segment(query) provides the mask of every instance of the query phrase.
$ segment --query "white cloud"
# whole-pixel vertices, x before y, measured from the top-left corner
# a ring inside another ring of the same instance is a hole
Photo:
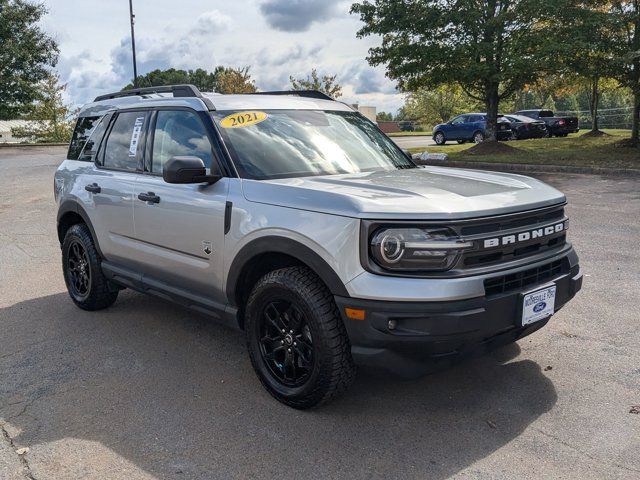
[[[378,106],[378,110],[396,111],[402,104],[402,96],[395,91],[394,84],[385,77],[383,67],[371,68],[366,61],[367,49],[377,41],[371,38],[357,39],[355,34],[360,25],[358,20],[348,14],[348,2],[337,0],[218,0],[216,9],[203,11],[203,0],[181,0],[180,10],[167,0],[157,0],[150,4],[136,2],[136,40],[138,73],[142,75],[156,68],[212,69],[217,65],[237,67],[249,66],[258,87],[263,90],[289,89],[289,75],[299,77],[308,75],[313,67],[323,74],[338,74],[338,81],[343,84],[344,101]],[[99,0],[86,0],[85,10],[77,11],[72,0],[47,0],[51,11],[44,28],[56,35],[56,28],[66,33],[59,38],[61,54],[58,69],[63,82],[68,82],[67,95],[77,104],[84,103],[105,92],[118,90],[131,81],[133,74],[128,19],[128,8]],[[98,15],[84,13],[96,11]]]

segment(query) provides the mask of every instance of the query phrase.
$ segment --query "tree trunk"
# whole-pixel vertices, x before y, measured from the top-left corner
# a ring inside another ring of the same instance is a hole
[[[499,105],[499,99],[498,84],[491,84],[487,86],[485,99],[487,120],[486,119],[485,141],[497,141],[497,120]]]
[[[593,77],[591,83],[592,89],[590,101],[590,111],[592,118],[592,126],[591,131],[595,132],[599,130],[598,119],[598,110],[600,93],[599,90],[599,77]]]
[[[632,146],[637,147],[639,143],[640,116],[640,90],[634,92],[634,102],[632,123],[631,140]]]

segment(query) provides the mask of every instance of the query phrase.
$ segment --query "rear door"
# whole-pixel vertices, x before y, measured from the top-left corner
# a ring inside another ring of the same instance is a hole
[[[463,139],[468,140],[472,139],[475,132],[479,130],[484,131],[484,118],[480,115],[467,115],[466,120],[464,124],[463,135]]]
[[[174,156],[195,156],[202,159],[209,171],[212,164],[216,164],[216,171],[220,172],[219,156],[212,130],[213,126],[205,124],[212,121],[206,114],[187,109],[160,109],[153,114],[149,133],[150,137],[145,164],[145,173],[139,177],[135,185],[134,204],[135,231],[138,267],[147,280],[155,281],[179,290],[204,297],[222,305],[226,302],[222,292],[222,284],[225,206],[228,188],[228,178],[223,178],[213,185],[201,184],[167,184],[162,177],[163,166]],[[143,200],[139,197],[147,198],[151,196],[157,197],[156,203]]]
[[[134,241],[133,205],[135,180],[142,171],[142,155],[144,140],[144,130],[149,118],[149,111],[123,111],[114,115],[109,124],[107,136],[102,142],[95,158],[95,168],[84,189],[91,198],[91,207],[88,211],[100,247],[105,259],[123,266],[132,266],[135,254]],[[94,147],[89,140],[85,149]]]

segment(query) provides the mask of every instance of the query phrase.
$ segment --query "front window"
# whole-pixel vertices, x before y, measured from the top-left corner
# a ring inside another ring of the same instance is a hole
[[[296,110],[270,110],[266,111],[217,111],[212,114],[241,176],[254,179],[264,179],[354,173],[378,170],[391,170],[401,168],[411,168],[416,167],[392,141],[382,134],[374,124],[355,112]]]
[[[161,173],[166,162],[175,156],[194,156],[200,158],[208,169],[211,165],[213,153],[212,146],[205,128],[197,114],[193,112],[180,110],[173,111],[169,110],[159,110],[157,116],[154,135],[152,154],[152,172]]]

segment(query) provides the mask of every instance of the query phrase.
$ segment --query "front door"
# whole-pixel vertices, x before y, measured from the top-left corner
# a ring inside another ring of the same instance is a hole
[[[465,116],[461,115],[452,120],[449,126],[448,132],[445,137],[449,140],[458,140],[463,138],[464,134],[464,128]]]
[[[138,249],[137,258],[141,272],[149,279],[191,294],[200,295],[223,306],[226,301],[222,293],[222,284],[225,206],[228,188],[228,179],[224,178],[212,185],[202,184],[167,184],[162,177],[162,170],[165,163],[174,156],[195,156],[201,158],[209,170],[217,160],[208,131],[204,124],[205,119],[194,111],[184,109],[180,110],[159,110],[154,115],[150,131],[150,159],[145,160],[147,173],[138,177],[135,185],[134,204],[135,235]]]

